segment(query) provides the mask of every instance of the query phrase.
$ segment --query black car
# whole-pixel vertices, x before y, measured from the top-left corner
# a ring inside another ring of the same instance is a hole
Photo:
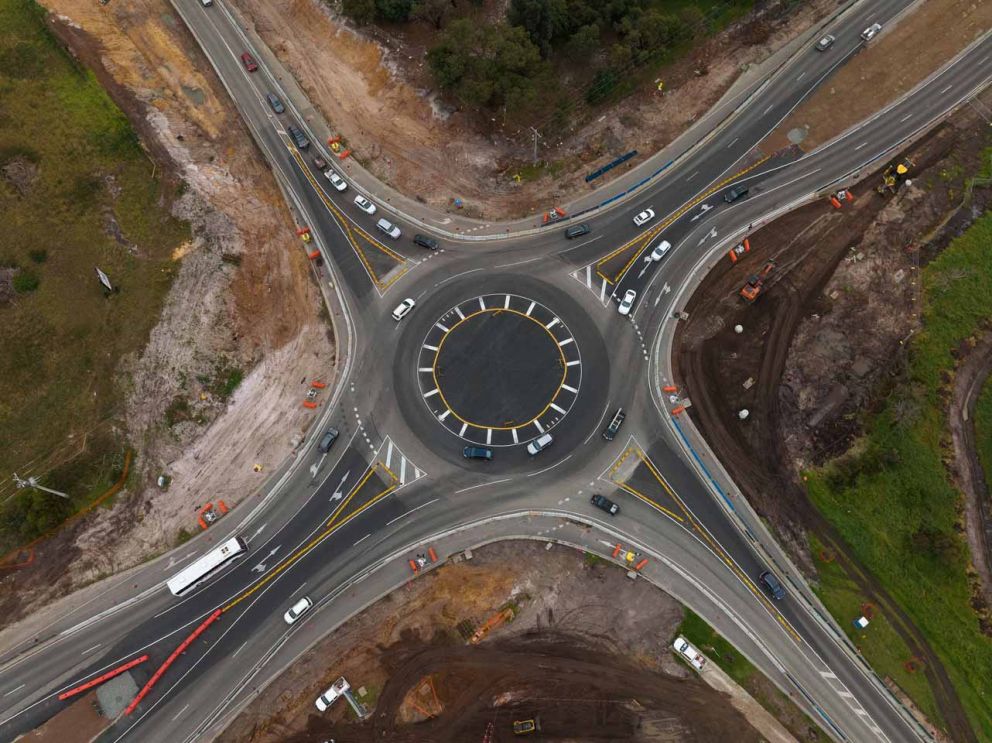
[[[582,224],[574,225],[566,229],[565,236],[568,239],[573,239],[590,233],[591,229],[589,225],[585,223],[580,223]]]
[[[330,427],[325,433],[318,447],[318,451],[325,454],[330,450],[339,435],[339,430]]]
[[[418,246],[431,250],[438,250],[438,242],[432,238],[422,234],[415,234],[413,241]]]
[[[770,571],[765,571],[760,574],[759,579],[767,590],[775,600],[782,600],[785,596],[785,591],[783,586],[777,577]]]
[[[724,196],[724,201],[727,203],[732,203],[741,198],[746,197],[749,193],[749,187],[741,185],[738,185],[729,190]]]
[[[266,96],[268,102],[273,111],[278,114],[281,114],[285,112],[285,108],[280,98],[276,95],[272,93],[267,93]]]
[[[308,148],[310,144],[309,140],[306,137],[301,130],[294,126],[288,126],[287,131],[294,142],[298,149],[303,150]]]
[[[463,456],[468,459],[478,459],[487,461],[491,461],[493,458],[493,451],[491,448],[483,447],[474,447],[468,446],[463,449]]]
[[[319,154],[313,155],[312,161],[314,165],[317,169],[322,171],[327,168],[327,161]]]
[[[626,415],[622,408],[618,408],[608,426],[603,432],[603,438],[608,441],[612,441],[619,430],[622,424],[625,419]]]
[[[591,496],[591,503],[597,507],[613,515],[619,514],[620,509],[618,505],[609,499],[599,494],[595,494]]]

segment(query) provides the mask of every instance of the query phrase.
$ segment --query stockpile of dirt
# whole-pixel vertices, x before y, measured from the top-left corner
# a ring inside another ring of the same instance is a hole
[[[509,740],[512,721],[540,715],[546,736],[578,740],[711,740],[723,734],[753,734],[720,694],[703,685],[673,658],[666,643],[683,617],[678,602],[642,581],[630,581],[622,570],[563,547],[546,550],[542,544],[525,541],[493,544],[475,552],[471,560],[449,564],[391,594],[350,620],[275,679],[221,737],[221,741],[339,740],[456,741],[482,739],[489,721],[494,722],[494,740]],[[366,723],[357,724],[343,702],[317,717],[312,700],[342,674],[373,713]],[[465,639],[502,609],[510,609],[514,619],[494,628],[477,646]]]
[[[631,167],[671,142],[712,106],[747,67],[761,61],[837,8],[834,0],[813,0],[783,12],[784,4],[771,2],[757,19],[736,24],[710,39],[703,40],[687,57],[658,71],[665,93],[646,80],[638,91],[610,110],[583,110],[567,126],[545,125],[538,156],[552,165],[544,176],[517,184],[513,177],[521,167],[531,164],[533,136],[529,129],[511,130],[498,113],[452,112],[439,105],[426,66],[422,34],[398,35],[375,30],[356,31],[323,0],[236,0],[237,7],[291,73],[335,132],[342,135],[365,167],[385,183],[436,208],[448,208],[453,197],[463,198],[468,213],[489,219],[514,218],[548,209],[549,203],[563,203],[588,190],[584,175],[629,150],[637,149],[642,155],[629,162]],[[610,174],[613,178],[627,171],[627,165]],[[595,181],[598,188],[608,181],[608,177]]]
[[[122,425],[136,451],[135,474],[112,510],[99,509],[37,549],[33,566],[6,577],[0,589],[0,612],[6,625],[28,611],[101,576],[132,566],[173,545],[181,529],[196,530],[195,508],[209,499],[224,499],[230,507],[252,493],[268,472],[289,456],[315,413],[302,408],[301,378],[333,378],[334,344],[329,329],[318,317],[321,298],[274,179],[218,80],[167,0],[143,0],[105,5],[81,0],[50,0],[53,32],[84,65],[91,68],[137,130],[152,159],[148,169],[162,173],[176,195],[174,213],[191,223],[193,238],[174,258],[181,263],[160,320],[140,357],[121,360],[121,386],[128,398]],[[160,491],[153,483],[161,472],[173,477],[169,491]]]

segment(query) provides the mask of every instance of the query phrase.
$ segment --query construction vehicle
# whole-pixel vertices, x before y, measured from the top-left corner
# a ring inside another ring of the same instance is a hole
[[[762,269],[760,273],[751,275],[747,280],[744,286],[740,291],[740,296],[749,303],[753,303],[757,299],[763,288],[766,279],[774,269],[776,265],[775,260],[769,260]]]
[[[526,720],[513,721],[513,732],[515,736],[525,735],[541,731],[540,718],[535,716],[535,718]]]
[[[901,183],[906,180],[911,168],[915,166],[914,162],[908,158],[904,158],[901,162],[889,165],[882,174],[882,184],[875,189],[880,195],[884,195],[887,191],[894,194]]]
[[[492,631],[506,622],[511,621],[515,618],[515,612],[512,606],[507,606],[492,616],[480,627],[474,632],[469,641],[473,645],[479,643]]]

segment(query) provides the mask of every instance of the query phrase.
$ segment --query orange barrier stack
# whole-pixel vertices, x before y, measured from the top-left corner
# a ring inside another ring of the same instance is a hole
[[[674,408],[671,412],[672,416],[677,416],[684,412],[685,408],[685,407],[681,405]]]

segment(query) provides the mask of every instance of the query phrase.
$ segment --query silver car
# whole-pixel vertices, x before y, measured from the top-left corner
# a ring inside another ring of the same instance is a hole
[[[290,608],[284,615],[284,621],[289,625],[293,624],[306,612],[313,607],[313,601],[308,597],[303,597]]]
[[[629,315],[636,299],[637,294],[635,290],[627,290],[618,308],[619,315],[625,316]]]

